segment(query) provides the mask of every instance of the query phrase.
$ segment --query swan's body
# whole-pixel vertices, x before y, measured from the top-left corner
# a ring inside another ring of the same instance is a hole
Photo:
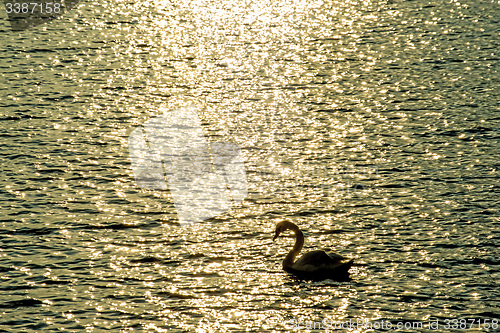
[[[349,270],[354,260],[346,258],[336,253],[319,250],[306,253],[295,262],[295,259],[302,249],[304,242],[304,238],[303,234],[297,225],[289,221],[282,221],[277,224],[273,240],[279,237],[280,234],[286,230],[292,230],[295,234],[295,245],[287,255],[283,261],[283,269],[288,272],[293,274],[300,278],[316,280],[328,279],[341,280],[349,280]]]

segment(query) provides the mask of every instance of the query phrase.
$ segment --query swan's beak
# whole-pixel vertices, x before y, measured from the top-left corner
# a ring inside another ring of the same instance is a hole
[[[280,233],[277,231],[276,230],[274,237],[273,236],[273,241],[274,241],[279,237]]]

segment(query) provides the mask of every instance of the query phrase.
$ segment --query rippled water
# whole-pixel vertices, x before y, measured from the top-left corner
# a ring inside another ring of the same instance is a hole
[[[499,91],[500,4],[495,1],[191,1],[177,2],[112,0],[104,3],[86,1],[59,20],[21,32],[12,32],[2,13],[0,45],[0,141],[2,148],[0,248],[0,328],[7,332],[91,331],[226,332],[296,331],[298,323],[357,321],[424,322],[424,329],[408,328],[399,331],[429,332],[428,320],[466,319],[477,330],[479,321],[499,319],[499,128]],[[249,186],[248,196],[240,205],[207,222],[180,227],[169,191],[144,190],[135,185],[128,153],[128,135],[137,126],[167,110],[186,105],[196,105],[208,141],[230,141],[242,147]],[[273,225],[283,217],[291,219],[305,231],[306,249],[329,248],[356,259],[351,282],[299,282],[281,270],[281,261],[294,241],[286,237],[272,243]],[[336,330],[354,332],[371,331],[367,325]]]

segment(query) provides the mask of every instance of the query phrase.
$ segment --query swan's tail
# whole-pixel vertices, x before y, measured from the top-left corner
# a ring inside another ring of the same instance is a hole
[[[350,259],[349,261],[343,263],[339,266],[339,270],[341,270],[348,274],[349,269],[350,269],[354,262],[354,259]]]

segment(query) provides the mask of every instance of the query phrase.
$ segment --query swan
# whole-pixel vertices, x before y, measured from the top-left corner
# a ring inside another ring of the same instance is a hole
[[[283,269],[288,272],[302,279],[316,280],[331,279],[341,281],[349,280],[349,270],[353,263],[353,259],[346,258],[336,253],[319,250],[309,252],[304,254],[301,258],[294,262],[295,258],[300,252],[304,243],[304,237],[302,232],[297,225],[288,220],[277,223],[273,240],[274,241],[279,237],[281,233],[287,230],[292,230],[295,235],[295,244],[283,261]]]

